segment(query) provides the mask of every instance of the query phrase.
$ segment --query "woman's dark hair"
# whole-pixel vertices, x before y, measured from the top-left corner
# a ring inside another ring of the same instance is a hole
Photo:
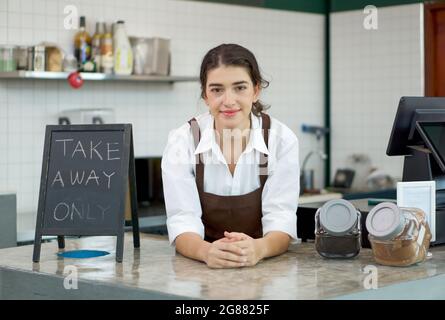
[[[248,72],[252,81],[254,86],[260,85],[260,88],[268,88],[269,82],[263,79],[260,72],[256,58],[251,51],[237,44],[222,44],[212,49],[204,56],[201,66],[200,74],[201,90],[201,96],[204,100],[207,80],[207,75],[209,71],[222,65],[227,66],[235,66],[244,67]],[[258,117],[262,111],[270,108],[259,101],[253,103],[252,112]]]

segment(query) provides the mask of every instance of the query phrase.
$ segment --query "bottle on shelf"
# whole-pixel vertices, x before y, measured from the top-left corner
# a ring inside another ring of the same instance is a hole
[[[89,63],[91,56],[91,38],[86,29],[86,23],[85,16],[80,16],[80,26],[79,31],[75,34],[74,43],[75,52],[75,56],[78,62],[78,68],[83,71],[90,71],[91,67]]]
[[[113,38],[111,32],[107,31],[107,29],[105,25],[104,26],[104,34],[102,38],[101,45],[101,62],[100,71],[107,74],[112,74],[113,72],[114,63],[113,48]]]
[[[113,44],[114,44],[114,73],[118,75],[131,75],[133,70],[133,53],[131,45],[127,35],[125,29],[124,21],[120,20],[115,25]]]
[[[100,19],[96,24],[96,29],[92,39],[91,58],[92,62],[94,62],[94,71],[98,73],[101,69],[101,45],[104,34],[104,30],[105,26],[104,22]]]

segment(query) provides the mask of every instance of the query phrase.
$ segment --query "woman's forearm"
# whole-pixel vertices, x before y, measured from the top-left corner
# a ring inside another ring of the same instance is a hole
[[[268,233],[262,238],[256,240],[259,253],[260,259],[276,256],[281,254],[287,251],[291,240],[291,237],[286,233],[278,231],[273,231]]]
[[[202,239],[198,234],[191,232],[187,232],[181,234],[177,237],[175,242],[176,246],[176,250],[181,254],[187,257],[204,262],[206,262],[207,256],[208,251],[210,247],[210,243]]]

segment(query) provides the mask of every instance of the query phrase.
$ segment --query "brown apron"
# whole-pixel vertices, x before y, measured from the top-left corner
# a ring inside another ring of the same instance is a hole
[[[262,237],[262,192],[267,178],[267,174],[260,174],[260,187],[253,191],[244,195],[228,196],[222,196],[210,193],[204,192],[204,164],[200,159],[200,155],[196,154],[196,183],[199,194],[202,211],[202,219],[205,230],[205,240],[211,242],[220,239],[224,237],[224,231],[233,232],[242,232],[254,238],[258,238]],[[261,113],[262,121],[262,131],[266,146],[268,146],[268,140],[270,125],[270,118],[267,114]],[[200,140],[200,129],[195,117],[189,121],[192,131],[196,148]],[[260,173],[267,173],[267,154],[260,153]]]

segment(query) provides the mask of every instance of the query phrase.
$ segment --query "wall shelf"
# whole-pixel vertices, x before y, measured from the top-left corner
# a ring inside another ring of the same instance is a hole
[[[166,76],[144,75],[137,75],[123,76],[111,74],[97,73],[81,73],[82,78],[86,81],[123,81],[146,82],[169,83],[198,81],[199,77],[185,76]],[[0,72],[0,79],[31,79],[54,80],[67,80],[69,73],[67,72],[44,72],[30,71],[18,70],[20,71],[4,72]]]

